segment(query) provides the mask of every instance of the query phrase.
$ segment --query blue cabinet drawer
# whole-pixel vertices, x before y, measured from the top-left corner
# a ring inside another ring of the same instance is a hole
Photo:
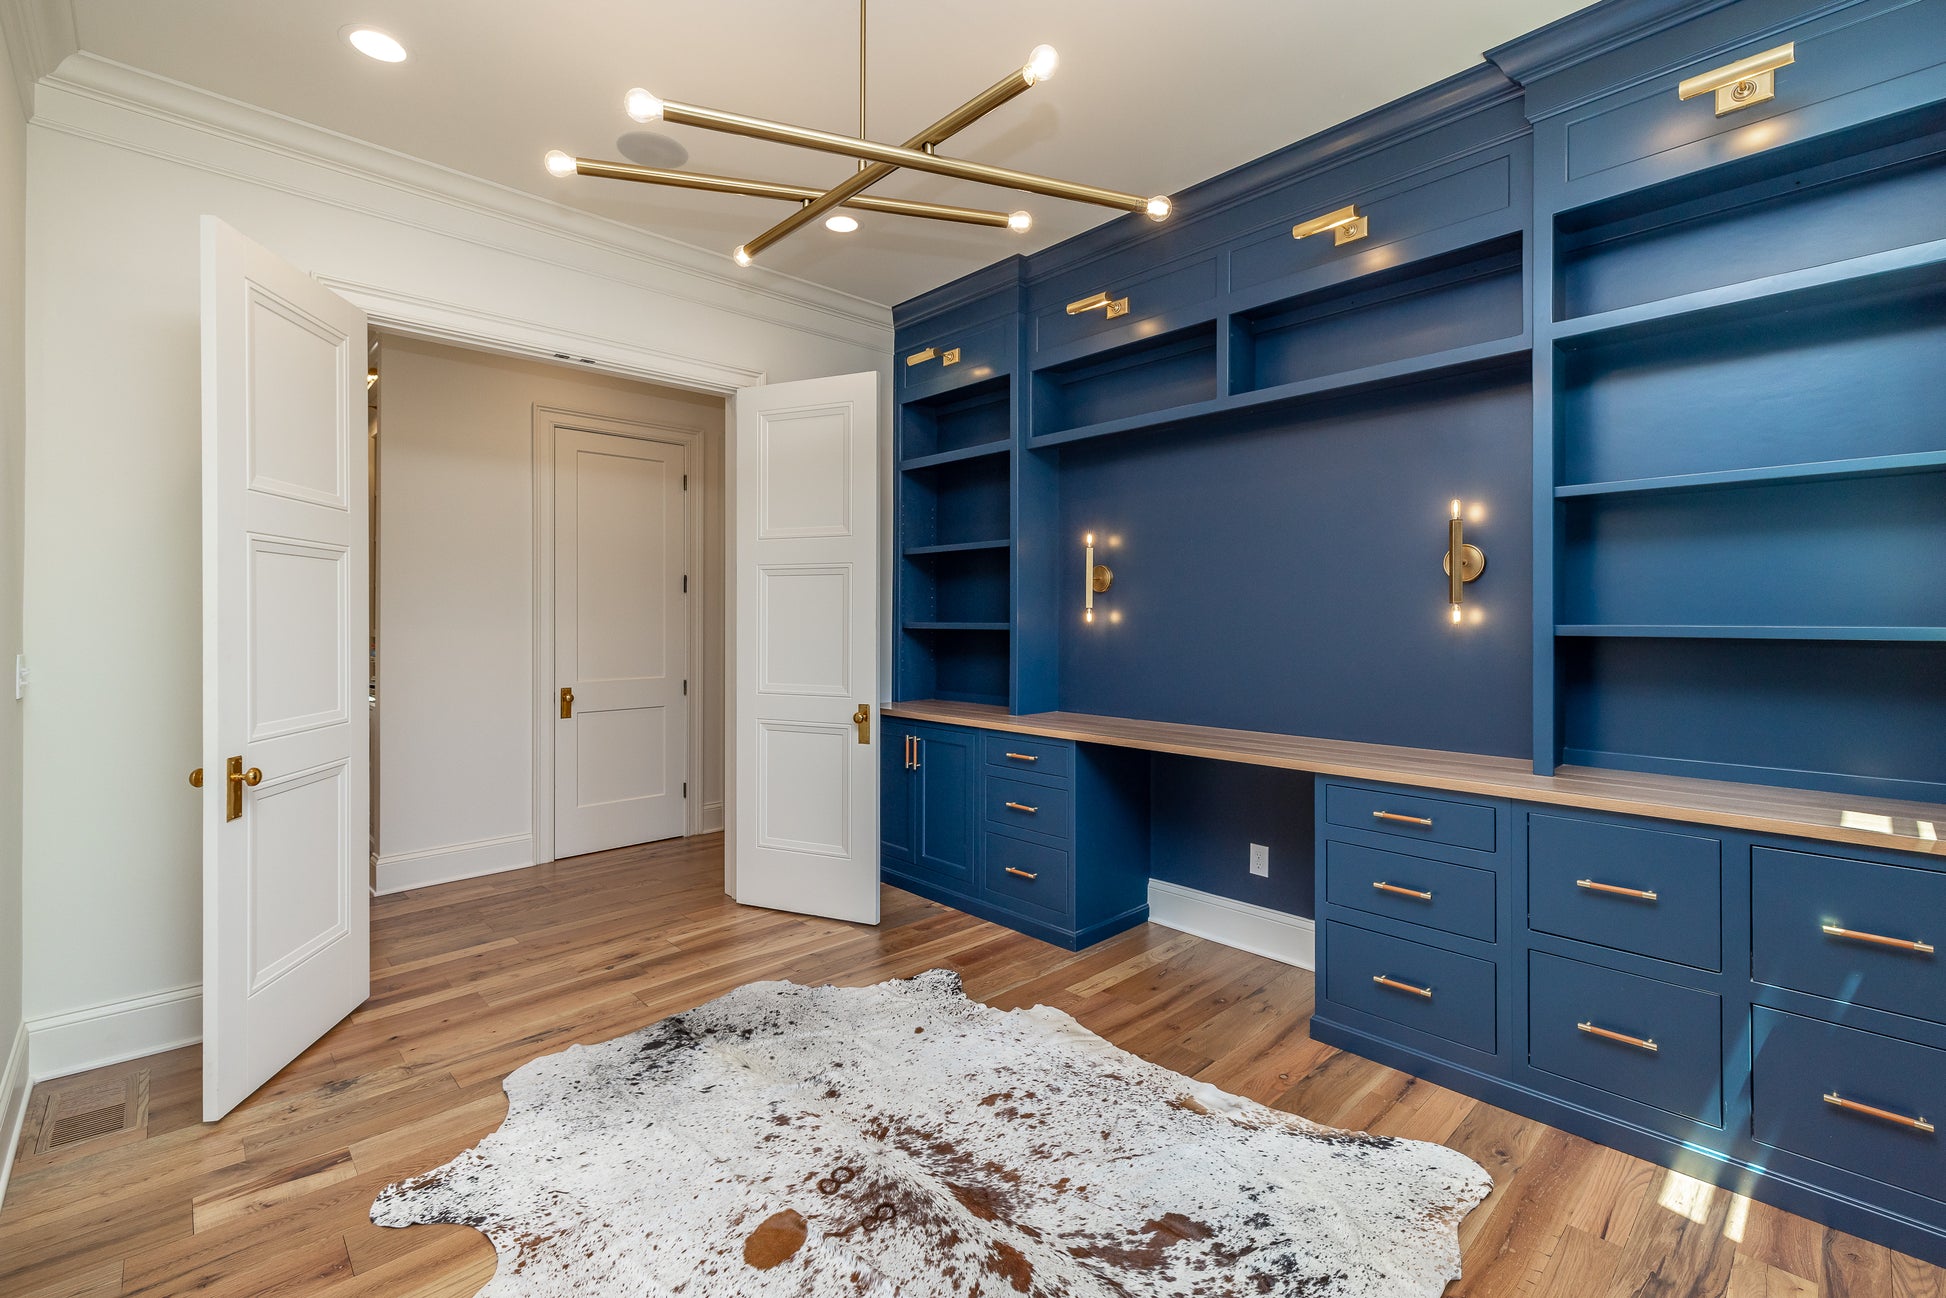
[[[1066,921],[1071,915],[1071,857],[1067,851],[988,830],[985,836],[985,891],[990,897],[1030,917]]]
[[[1535,1068],[1687,1118],[1718,1126],[1722,1125],[1722,1005],[1715,995],[1536,951],[1529,954],[1529,1061]]]
[[[1529,813],[1528,922],[1530,929],[1713,971],[1721,969],[1721,845],[1718,839],[1572,817]]]
[[[1209,314],[1208,305],[1217,295],[1217,261],[1212,256],[1146,275],[1122,275],[1108,267],[1086,281],[1070,276],[1046,287],[1034,317],[1034,348],[1037,355],[1045,355],[1087,341],[1103,347],[1154,336]],[[1126,311],[1110,320],[1106,308],[1085,309],[1069,315],[1068,305],[1088,299],[1100,292],[1112,302],[1126,300]],[[1094,348],[1076,348],[1086,353]]]
[[[1003,320],[947,332],[901,347],[897,368],[902,399],[943,391],[1012,370],[1015,322],[1011,317]]]
[[[1330,824],[1490,852],[1497,846],[1495,807],[1350,785],[1331,784],[1326,789],[1326,817]]]
[[[1073,771],[1073,745],[1067,741],[1036,739],[1000,732],[988,732],[985,738],[985,758],[989,765],[1019,771],[1031,772],[1040,776],[1070,779]]]
[[[1758,1006],[1752,1010],[1752,1134],[1759,1142],[1935,1199],[1946,1200],[1946,1142],[1937,1131],[1946,1101],[1946,1051]]]
[[[1330,920],[1326,924],[1325,995],[1334,1002],[1487,1053],[1496,1052],[1496,967],[1493,963]]]
[[[1005,778],[990,772],[984,782],[985,819],[990,823],[1064,839],[1070,838],[1071,795],[1066,788]]]
[[[1441,862],[1334,840],[1325,844],[1326,897],[1333,904],[1490,942],[1495,940],[1495,907],[1497,876],[1493,871]]]
[[[1946,873],[1800,852],[1759,847],[1752,857],[1752,976],[1756,981],[1938,1022],[1946,1022],[1946,964],[1936,948],[1946,940]]]

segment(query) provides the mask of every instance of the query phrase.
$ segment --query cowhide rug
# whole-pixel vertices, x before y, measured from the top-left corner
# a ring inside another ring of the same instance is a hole
[[[1480,1166],[1443,1146],[1332,1130],[1194,1082],[1117,1049],[1050,1007],[1003,1012],[966,999],[956,974],[940,971],[860,989],[761,982],[617,1040],[539,1058],[508,1077],[509,1114],[501,1128],[442,1168],[383,1191],[371,1211],[377,1224],[459,1223],[485,1231],[499,1255],[489,1298],[595,1298],[602,1295],[1051,1295],[1303,1295],[1307,1298],[1434,1298],[1459,1271],[1457,1224],[1492,1188]]]

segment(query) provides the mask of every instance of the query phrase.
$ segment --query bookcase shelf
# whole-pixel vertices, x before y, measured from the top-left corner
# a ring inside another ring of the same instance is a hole
[[[904,549],[904,554],[911,557],[939,554],[992,550],[1005,550],[1010,548],[1011,542],[1006,537],[992,540],[980,540],[927,545],[909,546]]]
[[[1599,482],[1565,484],[1555,487],[1556,498],[1567,499],[1596,496],[1647,494],[1792,482],[1812,483],[1858,477],[1875,477],[1946,471],[1946,450],[1857,458]]]
[[[1563,624],[1555,626],[1555,634],[1562,637],[1732,640],[1741,639],[1774,640],[1883,642],[1889,641],[1946,642],[1946,627],[1910,626],[1789,626],[1636,624]]]
[[[935,453],[904,460],[901,465],[902,471],[911,472],[993,456],[1007,454],[1011,448],[1010,441],[1003,439],[949,451]]]

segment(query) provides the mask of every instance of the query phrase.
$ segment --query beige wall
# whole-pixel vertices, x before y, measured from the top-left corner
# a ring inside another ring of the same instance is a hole
[[[550,859],[551,845],[533,822],[536,612],[534,581],[534,411],[542,407],[702,433],[705,462],[692,466],[692,498],[702,511],[707,554],[693,576],[700,596],[691,606],[708,633],[702,661],[692,671],[707,743],[691,770],[692,793],[720,825],[722,794],[722,450],[725,408],[723,399],[387,335],[379,347],[378,625],[380,630],[378,887],[383,891]]]
[[[0,680],[10,681],[14,653],[21,647],[21,608],[24,420],[25,132],[10,61],[0,48]],[[22,1001],[23,951],[21,838],[21,709],[8,689],[0,688],[0,1140],[8,1143],[0,1153],[0,1169],[11,1154],[12,1112],[10,1105],[27,1072],[24,1048]]]

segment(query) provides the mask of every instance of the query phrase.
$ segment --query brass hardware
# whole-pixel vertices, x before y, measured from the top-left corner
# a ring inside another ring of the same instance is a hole
[[[1038,807],[1028,805],[1013,801],[1007,801],[1004,805],[1009,808],[1028,814],[1037,814]]]
[[[1582,889],[1651,902],[1659,901],[1658,892],[1638,889],[1598,882],[1590,879],[1577,879],[1576,886]]]
[[[1456,624],[1460,621],[1464,584],[1476,580],[1483,572],[1486,561],[1483,553],[1477,546],[1464,542],[1461,502],[1455,498],[1451,504],[1451,515],[1449,521],[1447,552],[1443,560],[1443,569],[1448,577],[1448,593],[1452,621]]]
[[[1636,1037],[1599,1027],[1590,1022],[1579,1022],[1576,1026],[1581,1032],[1635,1047],[1654,1054],[1660,1050],[1655,1040]]]
[[[244,771],[242,756],[233,756],[227,760],[227,790],[226,821],[234,821],[243,815],[242,791],[245,786],[256,787],[262,779],[262,771],[254,766]]]
[[[908,734],[904,740],[904,768],[909,771],[914,768],[914,744],[915,736]]]
[[[1844,939],[1874,944],[1919,954],[1935,954],[1934,946],[1925,942],[1891,937],[1846,929],[1833,924],[1824,924],[1820,927],[1825,934]]]
[[[1373,975],[1373,983],[1429,1000],[1433,998],[1433,992],[1431,988],[1417,986],[1396,980],[1386,975]]]
[[[1040,760],[1038,756],[1025,754],[1014,752],[1008,752],[1004,754],[1008,759],[1030,762],[1036,762]]]
[[[572,687],[561,687],[560,692],[560,719],[571,719],[573,714],[574,694]]]
[[[942,367],[956,365],[961,359],[961,348],[952,348],[944,352],[941,357]]]
[[[1825,1093],[1823,1098],[1825,1102],[1839,1108],[1869,1116],[1913,1129],[1928,1134],[1935,1134],[1935,1125],[1924,1118],[1905,1115],[1845,1098],[1835,1093]]]
[[[929,347],[906,356],[906,364],[911,367],[932,359],[937,355],[937,348]]]
[[[857,742],[861,745],[870,745],[870,706],[866,704],[858,704],[851,719],[857,730]]]
[[[1402,896],[1410,897],[1425,901],[1430,901],[1434,898],[1432,892],[1411,889],[1381,881],[1375,881],[1372,886],[1376,890]]]
[[[1095,535],[1091,532],[1084,535],[1084,621],[1092,623],[1094,619],[1094,594],[1107,592],[1113,585],[1113,571],[1107,566],[1094,563]]]
[[[1715,114],[1719,117],[1775,98],[1775,70],[1795,62],[1794,43],[1786,44],[1683,80],[1678,87],[1679,98],[1684,101],[1708,93],[1715,93]]]
[[[1037,879],[1037,873],[1031,873],[1012,867],[1004,867],[1007,873],[1031,880]]]
[[[1352,204],[1327,214],[1293,225],[1292,234],[1293,239],[1302,239],[1329,231],[1334,234],[1334,245],[1339,246],[1364,238],[1369,232],[1368,218],[1357,211],[1356,205]]]
[[[923,768],[923,739],[918,736],[913,736],[913,761],[912,766],[915,771]]]
[[[575,173],[580,175],[697,190],[797,202],[808,205],[793,213],[793,218],[805,213],[829,192],[811,187],[678,170],[668,170],[615,161],[574,157]],[[1009,227],[1009,213],[924,202],[863,195],[855,194],[817,210],[821,213],[837,206],[872,212],[1002,228]],[[751,257],[772,239],[761,245],[756,238],[744,247]]]
[[[1098,292],[1087,297],[1067,304],[1066,313],[1072,316],[1096,309],[1105,309],[1105,318],[1116,319],[1128,312],[1128,299],[1123,297],[1112,300],[1107,292]]]
[[[1112,587],[1113,577],[1112,569],[1105,565],[1093,565],[1091,576],[1091,589],[1096,593],[1104,593]]]
[[[204,781],[203,768],[199,767],[192,770],[188,778],[191,787],[199,789],[204,786]]]
[[[1379,810],[1372,813],[1374,819],[1391,822],[1411,824],[1424,827],[1431,828],[1434,823],[1433,818],[1415,816]]]

